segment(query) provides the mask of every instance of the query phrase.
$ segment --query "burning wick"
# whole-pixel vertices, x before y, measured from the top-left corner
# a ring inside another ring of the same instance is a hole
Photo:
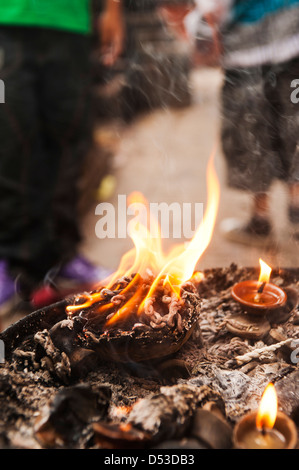
[[[294,448],[297,442],[297,433],[296,428],[292,420],[283,413],[278,411],[278,403],[276,391],[273,384],[269,383],[262,396],[258,411],[247,415],[238,423],[234,431],[234,435],[235,443],[238,448],[249,449],[279,449]]]
[[[263,293],[263,291],[266,285],[266,282],[263,282],[259,288],[257,292],[259,294]]]
[[[260,257],[259,261],[260,267],[260,273],[258,282],[261,286],[258,288],[256,296],[254,297],[254,301],[256,302],[260,302],[261,300],[261,294],[263,294],[263,292],[267,283],[269,283],[270,278],[272,270],[271,266],[270,268]]]

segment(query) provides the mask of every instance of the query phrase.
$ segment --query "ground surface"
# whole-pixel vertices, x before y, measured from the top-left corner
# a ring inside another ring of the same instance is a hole
[[[285,187],[279,183],[274,185],[271,195],[271,209],[276,233],[280,246],[273,246],[270,250],[240,245],[225,240],[220,231],[221,222],[228,217],[241,217],[244,221],[248,217],[250,208],[250,196],[227,188],[225,175],[226,169],[222,155],[219,137],[221,115],[219,98],[222,79],[221,72],[215,69],[201,69],[192,73],[190,83],[193,99],[192,105],[183,109],[160,109],[139,117],[129,126],[112,128],[118,148],[114,160],[114,175],[116,179],[114,192],[108,200],[117,208],[117,195],[127,195],[136,190],[141,191],[150,202],[206,203],[206,166],[215,144],[218,144],[216,159],[216,167],[221,186],[221,200],[215,229],[211,243],[198,264],[199,269],[214,267],[227,266],[234,262],[241,266],[257,266],[259,257],[263,257],[266,262],[277,267],[297,267],[299,259],[298,245],[291,238],[285,210],[287,202]],[[99,201],[95,202],[85,220],[83,229],[85,237],[82,250],[90,259],[97,263],[113,269],[117,268],[121,256],[132,246],[130,239],[108,239],[100,240],[95,233],[95,226],[100,217],[93,213]],[[169,239],[164,246],[173,242]]]

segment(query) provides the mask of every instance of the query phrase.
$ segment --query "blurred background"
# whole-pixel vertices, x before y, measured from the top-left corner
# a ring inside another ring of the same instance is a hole
[[[117,198],[119,194],[127,195],[136,190],[141,191],[149,202],[197,202],[206,203],[206,166],[216,144],[216,167],[221,186],[221,199],[213,239],[198,264],[199,269],[227,266],[233,262],[243,266],[256,266],[260,256],[276,267],[298,267],[298,245],[290,235],[286,212],[286,199],[285,188],[279,182],[274,185],[271,195],[271,209],[277,237],[277,245],[264,248],[239,244],[227,241],[221,231],[221,221],[233,216],[246,221],[251,205],[250,195],[230,189],[226,185],[226,166],[221,152],[220,135],[220,122],[221,116],[220,95],[223,79],[221,68],[213,64],[203,64],[191,41],[181,33],[178,19],[174,20],[161,9],[161,1],[149,0],[137,3],[127,2],[126,19],[128,36],[126,50],[114,67],[96,74],[94,89],[98,112],[98,125],[94,135],[96,151],[89,164],[99,170],[90,172],[88,165],[82,183],[82,222],[85,238],[82,249],[86,255],[95,262],[116,269],[121,257],[132,245],[130,239],[97,239],[95,232],[95,225],[99,217],[95,215],[95,205],[102,201],[109,201],[117,208]],[[162,5],[167,12],[172,6],[181,7],[182,12],[192,4],[186,0],[169,0]],[[206,49],[206,58],[210,56],[209,45],[201,41],[201,50]],[[173,242],[165,240],[165,246]]]

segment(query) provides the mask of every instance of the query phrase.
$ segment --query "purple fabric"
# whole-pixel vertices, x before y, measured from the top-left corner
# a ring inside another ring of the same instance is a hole
[[[3,304],[13,296],[15,292],[15,284],[13,278],[10,276],[7,263],[5,260],[0,260],[0,308],[2,304]]]
[[[58,275],[61,277],[79,282],[94,282],[101,281],[108,277],[112,272],[105,268],[96,266],[91,263],[85,258],[82,256],[78,256],[74,258],[63,267]]]

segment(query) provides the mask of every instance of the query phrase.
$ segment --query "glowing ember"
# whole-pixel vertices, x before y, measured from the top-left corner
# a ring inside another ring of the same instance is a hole
[[[129,223],[129,233],[135,246],[122,257],[118,270],[105,282],[106,287],[86,295],[81,295],[76,298],[75,304],[67,306],[67,312],[71,316],[77,312],[93,306],[96,311],[91,314],[104,317],[103,326],[108,329],[117,324],[122,323],[133,314],[138,316],[143,315],[150,317],[150,325],[154,328],[160,328],[164,326],[166,321],[169,326],[174,326],[176,317],[176,325],[180,330],[180,317],[176,314],[182,305],[181,292],[182,286],[194,276],[197,282],[200,280],[200,273],[194,273],[195,267],[199,259],[209,244],[213,233],[218,208],[220,193],[219,185],[213,163],[213,158],[211,158],[207,168],[208,196],[207,207],[202,221],[188,245],[183,243],[175,246],[168,254],[164,253],[162,247],[162,239],[159,225],[150,212],[146,201],[142,194],[136,192],[132,194],[129,199],[130,206],[135,209],[135,216]],[[151,230],[149,230],[144,220],[144,212],[140,210],[140,204],[147,207],[147,219],[150,223]],[[157,295],[161,296],[159,307],[155,304]]]
[[[110,413],[111,417],[119,419],[124,418],[127,416],[132,409],[132,406],[126,406],[122,405],[124,406],[117,406],[113,407]]]

